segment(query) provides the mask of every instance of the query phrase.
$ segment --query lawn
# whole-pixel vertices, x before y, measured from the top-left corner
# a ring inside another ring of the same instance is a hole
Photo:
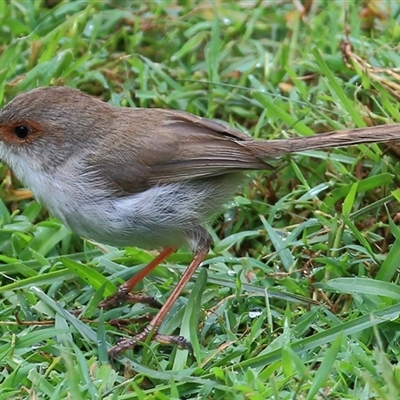
[[[101,312],[97,303],[137,272],[157,254],[134,247],[119,249],[81,239],[44,210],[11,174],[6,165],[1,165],[0,238],[0,399],[235,399],[400,399],[399,337],[400,333],[400,292],[398,271],[400,264],[399,200],[400,148],[392,143],[295,154],[271,161],[273,170],[249,173],[249,179],[210,227],[215,246],[175,304],[161,328],[161,333],[182,335],[192,342],[194,353],[150,341],[120,356],[110,365],[106,351],[119,340],[143,329],[143,317],[156,311],[142,303]],[[178,1],[24,1],[0,1],[0,106],[18,94],[40,86],[66,85],[80,89],[115,105],[130,107],[154,107],[184,110],[203,117],[222,120],[257,139],[287,138],[342,129],[400,122],[399,100],[400,96],[400,4],[395,1]],[[137,289],[164,302],[193,256],[182,248],[145,279]],[[122,317],[126,325],[115,327],[109,322]]]

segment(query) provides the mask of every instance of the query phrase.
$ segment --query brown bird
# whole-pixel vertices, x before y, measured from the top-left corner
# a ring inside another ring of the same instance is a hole
[[[18,178],[30,188],[39,202],[73,231],[84,237],[115,246],[132,246],[162,249],[158,256],[139,273],[120,286],[117,293],[101,303],[102,307],[110,307],[131,297],[131,292],[135,285],[178,248],[186,244],[194,253],[194,258],[168,299],[142,333],[122,341],[110,350],[110,355],[114,357],[152,335],[155,339],[189,347],[190,343],[181,337],[166,337],[157,333],[162,321],[188,281],[208,253],[212,240],[205,227],[210,218],[217,213],[242,182],[246,171],[268,169],[268,160],[294,152],[400,139],[400,124],[347,130],[291,139],[257,141],[237,130],[217,122],[192,115],[185,112],[160,109],[139,109],[114,107],[77,90],[66,87],[42,87],[17,96],[0,111],[0,158],[10,166]]]

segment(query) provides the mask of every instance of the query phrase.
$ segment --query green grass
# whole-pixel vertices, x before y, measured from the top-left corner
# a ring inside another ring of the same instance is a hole
[[[213,225],[214,247],[204,265],[188,285],[161,328],[163,334],[183,334],[194,345],[194,355],[151,342],[118,358],[114,370],[108,363],[106,350],[122,336],[141,329],[142,324],[130,324],[130,331],[119,331],[107,323],[114,318],[134,318],[154,310],[140,304],[101,312],[96,304],[154,256],[138,248],[119,249],[97,246],[72,234],[34,201],[15,189],[20,187],[2,166],[0,172],[3,180],[0,207],[0,399],[389,399],[400,398],[399,338],[400,293],[398,272],[400,255],[399,203],[400,154],[395,146],[375,145],[325,151],[311,151],[272,161],[274,170],[249,174],[249,181]],[[303,18],[293,2],[206,2],[164,1],[154,2],[0,1],[0,105],[19,93],[39,86],[63,84],[81,89],[119,106],[180,108],[201,116],[222,119],[257,138],[285,138],[332,130],[400,121],[398,82],[397,78],[400,5],[396,1],[374,2],[315,1]],[[181,249],[137,288],[164,301],[192,256]],[[347,32],[355,55],[345,63],[339,47]]]

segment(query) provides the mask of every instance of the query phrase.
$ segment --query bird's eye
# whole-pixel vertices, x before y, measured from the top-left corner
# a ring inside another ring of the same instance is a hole
[[[22,140],[27,138],[30,132],[30,130],[28,126],[24,125],[19,125],[14,127],[14,133],[17,138]]]

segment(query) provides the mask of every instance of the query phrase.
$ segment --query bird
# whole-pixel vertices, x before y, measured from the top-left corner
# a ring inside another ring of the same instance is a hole
[[[187,246],[193,254],[192,260],[168,298],[141,333],[120,341],[108,351],[111,359],[149,338],[190,349],[190,342],[181,336],[168,336],[157,333],[160,325],[187,283],[209,252],[213,242],[206,226],[244,182],[247,171],[272,169],[269,162],[286,154],[308,150],[342,147],[364,143],[385,142],[400,139],[400,124],[351,129],[280,140],[256,140],[241,131],[221,122],[204,118],[182,111],[154,108],[134,108],[113,106],[79,90],[65,86],[38,87],[18,95],[0,110],[0,159],[12,169],[17,178],[31,190],[38,201],[53,215],[78,235],[102,243],[120,247],[135,246],[147,249],[160,249],[159,254],[138,273],[121,285],[116,293],[100,302],[101,307],[110,308],[131,298],[135,286],[156,267],[182,246]]]

